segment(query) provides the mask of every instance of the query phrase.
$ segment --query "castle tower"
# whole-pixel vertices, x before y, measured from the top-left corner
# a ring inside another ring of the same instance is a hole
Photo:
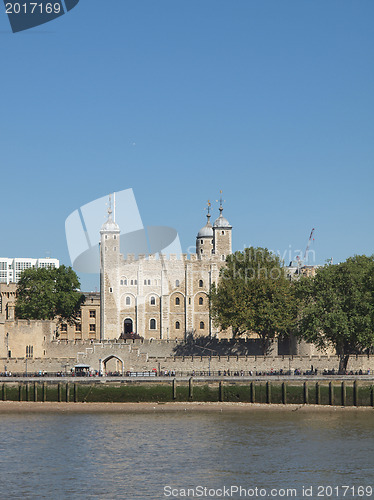
[[[103,225],[100,232],[101,237],[100,250],[100,287],[101,309],[101,330],[100,339],[118,339],[120,336],[119,299],[120,301],[119,276],[120,242],[120,231],[119,227],[112,218],[111,196],[109,202],[108,215],[108,219]]]
[[[232,253],[232,227],[229,223],[227,219],[222,215],[223,209],[222,205],[223,201],[221,195],[219,202],[221,203],[219,208],[220,214],[214,223],[213,228],[213,236],[214,254],[220,257],[223,262],[226,258],[226,256]]]
[[[212,255],[213,251],[213,228],[210,222],[210,208],[211,204],[208,200],[207,213],[207,222],[205,226],[201,228],[196,238],[196,253],[199,259],[208,258]]]

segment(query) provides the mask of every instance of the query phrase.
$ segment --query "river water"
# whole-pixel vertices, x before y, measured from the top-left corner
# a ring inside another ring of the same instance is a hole
[[[374,413],[368,412],[279,412],[275,411],[237,412],[225,411],[221,413],[203,412],[168,413],[80,414],[1,414],[1,499],[150,499],[155,500],[167,498],[298,498],[373,498],[369,486],[374,486]]]

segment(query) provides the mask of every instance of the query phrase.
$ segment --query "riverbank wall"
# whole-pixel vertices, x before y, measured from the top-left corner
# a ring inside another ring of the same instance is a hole
[[[0,386],[0,400],[4,401],[35,402],[52,402],[123,403],[146,402],[162,403],[173,402],[231,402],[269,404],[305,404],[337,406],[374,406],[374,380],[343,380],[339,379],[322,381],[301,381],[227,380],[196,380],[192,377],[186,380],[180,380],[173,378],[149,381],[145,380],[129,380],[109,381],[100,379],[81,381],[65,381],[57,382],[53,379],[48,381],[16,381],[3,382]]]

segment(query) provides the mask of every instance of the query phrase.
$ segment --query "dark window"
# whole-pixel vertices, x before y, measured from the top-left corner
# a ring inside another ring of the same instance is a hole
[[[180,305],[180,298],[178,297],[176,297],[175,302],[176,305]]]
[[[67,332],[67,324],[61,324],[61,332]]]
[[[199,280],[199,287],[203,287],[203,280]]]
[[[150,304],[153,305],[155,305],[156,304],[156,300],[154,296],[152,296],[150,300]]]
[[[150,329],[155,330],[156,328],[156,321],[155,319],[151,319],[150,322]]]
[[[200,329],[204,329],[205,327],[204,322],[201,321],[200,324]]]
[[[199,305],[203,305],[203,299],[201,296],[199,299]]]
[[[81,323],[77,323],[75,326],[75,330],[78,332],[81,332],[82,328],[82,327]]]
[[[178,280],[176,280],[175,285],[177,287],[181,286],[180,285],[180,281]]]
[[[97,325],[93,324],[88,325],[90,326],[89,331],[92,332],[96,332],[96,326]]]
[[[90,318],[96,318],[96,311],[94,310],[90,310]]]
[[[130,305],[131,304],[131,300],[130,297],[126,297],[126,305]]]
[[[180,329],[180,323],[178,320],[175,325],[176,330],[177,329]]]

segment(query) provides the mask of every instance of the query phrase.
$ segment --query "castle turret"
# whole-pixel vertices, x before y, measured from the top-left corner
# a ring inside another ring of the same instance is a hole
[[[220,259],[224,261],[226,258],[226,256],[232,253],[232,227],[227,219],[222,215],[223,209],[222,205],[223,201],[221,196],[220,200],[220,206],[219,208],[220,214],[214,223],[213,228],[213,236],[214,254],[220,257]]]
[[[206,258],[212,255],[213,251],[213,228],[210,222],[210,203],[208,200],[207,224],[202,228],[201,228],[196,238],[196,253],[199,259]]]
[[[101,308],[101,332],[100,336],[101,340],[106,339],[118,339],[121,333],[120,329],[119,306],[120,291],[119,288],[119,269],[120,247],[120,231],[119,227],[112,218],[111,197],[110,198],[108,212],[108,219],[103,225],[100,232],[101,237],[100,252],[100,286]]]

